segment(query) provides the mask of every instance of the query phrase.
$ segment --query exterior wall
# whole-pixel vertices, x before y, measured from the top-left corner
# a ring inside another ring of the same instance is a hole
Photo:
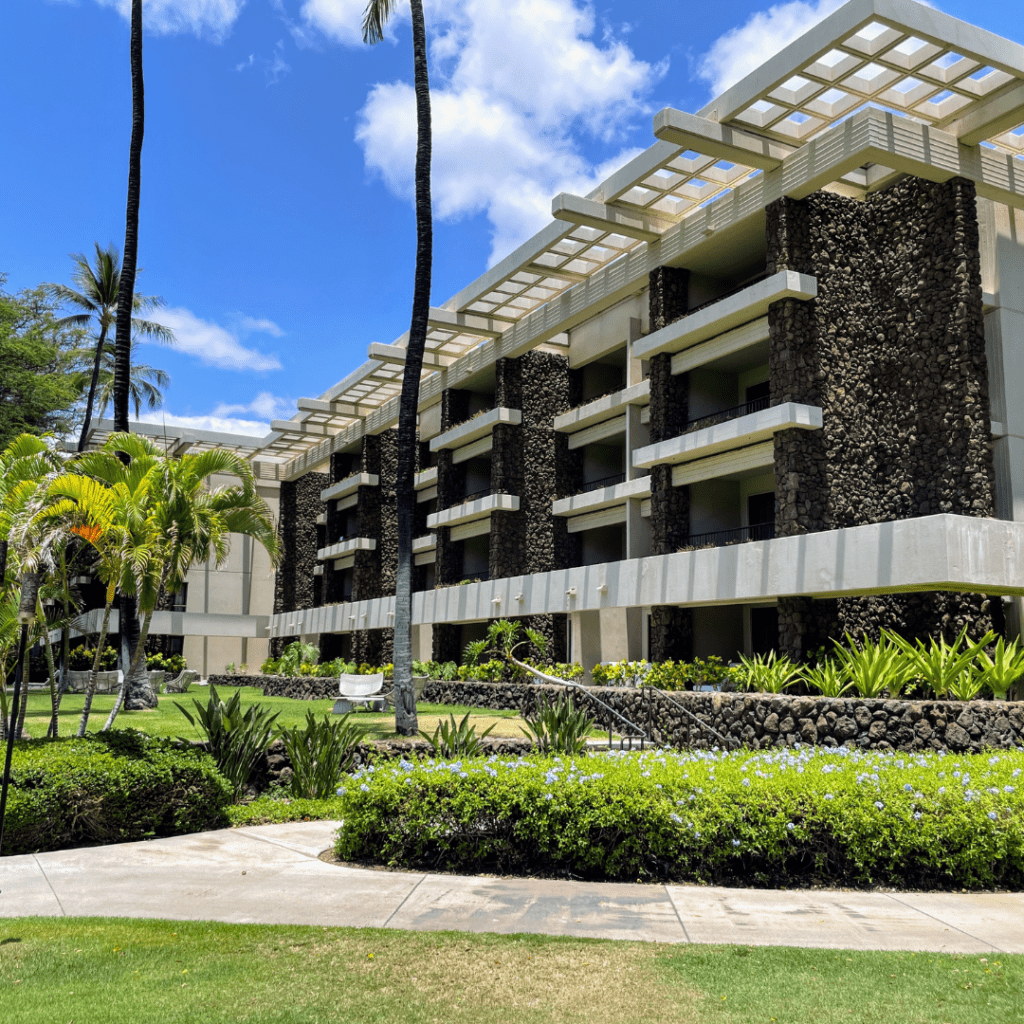
[[[805,303],[788,300],[774,305],[769,313],[771,402],[799,402],[823,409],[822,431],[786,431],[775,437],[776,535],[785,536],[945,512],[973,516],[994,516],[995,506],[977,216],[973,183],[958,178],[940,185],[909,178],[861,203],[822,191],[802,201],[780,200],[767,209],[768,272],[790,269],[816,276],[819,296]],[[967,622],[973,634],[1002,626],[1000,604],[979,596],[933,593],[817,601],[800,598],[780,600],[780,648],[796,655],[813,649],[830,636],[876,634],[884,626],[915,637],[940,631],[950,639]]]

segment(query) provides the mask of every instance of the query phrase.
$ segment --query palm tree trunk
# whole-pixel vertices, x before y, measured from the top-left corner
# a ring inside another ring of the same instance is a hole
[[[49,631],[41,601],[37,601],[37,620],[44,624],[43,633],[44,648],[49,676],[51,707],[51,719],[47,732],[47,737],[57,738],[59,725],[58,716],[61,695],[58,683],[55,661],[49,637]]]
[[[137,264],[138,234],[141,182],[141,158],[144,129],[144,93],[142,51],[142,0],[132,0],[130,55],[133,106],[132,127],[130,148],[125,241],[117,304],[113,400],[115,430],[127,432],[129,428],[129,411],[132,307]]]
[[[128,670],[124,674],[123,680],[113,707],[107,720],[101,731],[108,731],[112,726],[124,702],[130,683],[139,670],[140,662],[144,669],[144,653],[152,619],[153,611],[149,610],[144,613],[144,619],[138,642]]]
[[[417,151],[415,173],[417,241],[413,303],[409,338],[400,403],[398,433],[397,495],[398,558],[396,586],[393,653],[396,731],[401,735],[417,735],[418,727],[412,672],[412,628],[413,540],[416,499],[414,481],[419,385],[429,317],[432,261],[432,229],[430,175],[431,153],[431,115],[425,29],[422,0],[410,0],[413,33],[414,79],[417,114]]]
[[[103,650],[106,643],[110,617],[113,601],[112,597],[108,596],[105,606],[101,628],[97,643],[94,659],[87,686],[85,701],[76,736],[80,738],[84,736],[90,713],[95,690],[96,676],[99,670]]]
[[[145,710],[155,708],[158,702],[150,684],[144,661],[145,639],[141,637],[135,597],[122,595],[120,607],[121,629],[128,655],[125,670],[125,701],[127,710]]]
[[[29,676],[31,649],[32,644],[26,643],[22,668],[22,687],[19,702],[19,708],[12,710],[12,717],[15,710],[17,711],[17,727],[15,733],[15,739],[21,739],[24,734],[24,726],[27,710],[27,698],[29,686]]]
[[[102,358],[105,345],[108,326],[104,320],[101,324],[100,338],[97,345],[83,425],[76,451],[84,451],[90,427]]]

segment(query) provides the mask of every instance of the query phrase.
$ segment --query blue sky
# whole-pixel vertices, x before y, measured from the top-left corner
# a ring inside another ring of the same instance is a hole
[[[145,347],[145,358],[172,374],[164,412],[168,422],[261,433],[271,417],[290,416],[297,397],[318,395],[363,361],[368,342],[391,342],[408,327],[414,247],[411,183],[414,150],[410,32],[404,15],[395,22],[392,39],[370,49],[359,42],[362,0],[145,0],[146,135],[144,148],[139,291],[162,295],[168,306],[162,317],[179,335],[179,351]],[[840,4],[835,0],[759,3],[748,0],[632,0],[589,5],[570,0],[426,0],[434,98],[435,304],[441,303],[549,220],[550,197],[560,191],[586,192],[627,156],[651,144],[651,116],[664,105],[694,110]],[[69,279],[69,254],[122,239],[131,108],[126,0],[4,0],[0,85],[6,144],[0,167],[0,267],[10,289]],[[935,7],[1023,42],[1017,2],[944,0]]]

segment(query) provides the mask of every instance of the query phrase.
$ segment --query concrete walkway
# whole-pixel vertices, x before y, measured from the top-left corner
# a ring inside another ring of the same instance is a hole
[[[952,894],[753,890],[689,886],[487,878],[343,868],[317,859],[331,844],[335,822],[305,822],[219,831],[137,843],[3,858],[0,862],[0,916],[70,916],[103,915],[244,922],[563,935],[666,942],[727,943],[878,950],[913,950],[969,953],[1024,952],[1024,894]]]

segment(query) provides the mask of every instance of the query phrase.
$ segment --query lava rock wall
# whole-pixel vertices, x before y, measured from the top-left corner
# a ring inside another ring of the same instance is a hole
[[[910,178],[861,202],[821,191],[801,201],[782,198],[767,209],[768,272],[790,269],[814,275],[819,283],[816,300],[776,302],[769,312],[772,403],[797,402],[822,408],[824,425],[821,431],[788,431],[775,436],[776,534],[786,536],[940,513],[994,517],[994,483],[981,286],[979,241],[974,184],[961,178],[938,184]],[[913,637],[941,633],[950,640],[966,622],[974,635],[1003,626],[1001,602],[976,595],[929,593],[818,601],[780,600],[780,647],[799,656],[831,636],[877,634],[883,626]]]

